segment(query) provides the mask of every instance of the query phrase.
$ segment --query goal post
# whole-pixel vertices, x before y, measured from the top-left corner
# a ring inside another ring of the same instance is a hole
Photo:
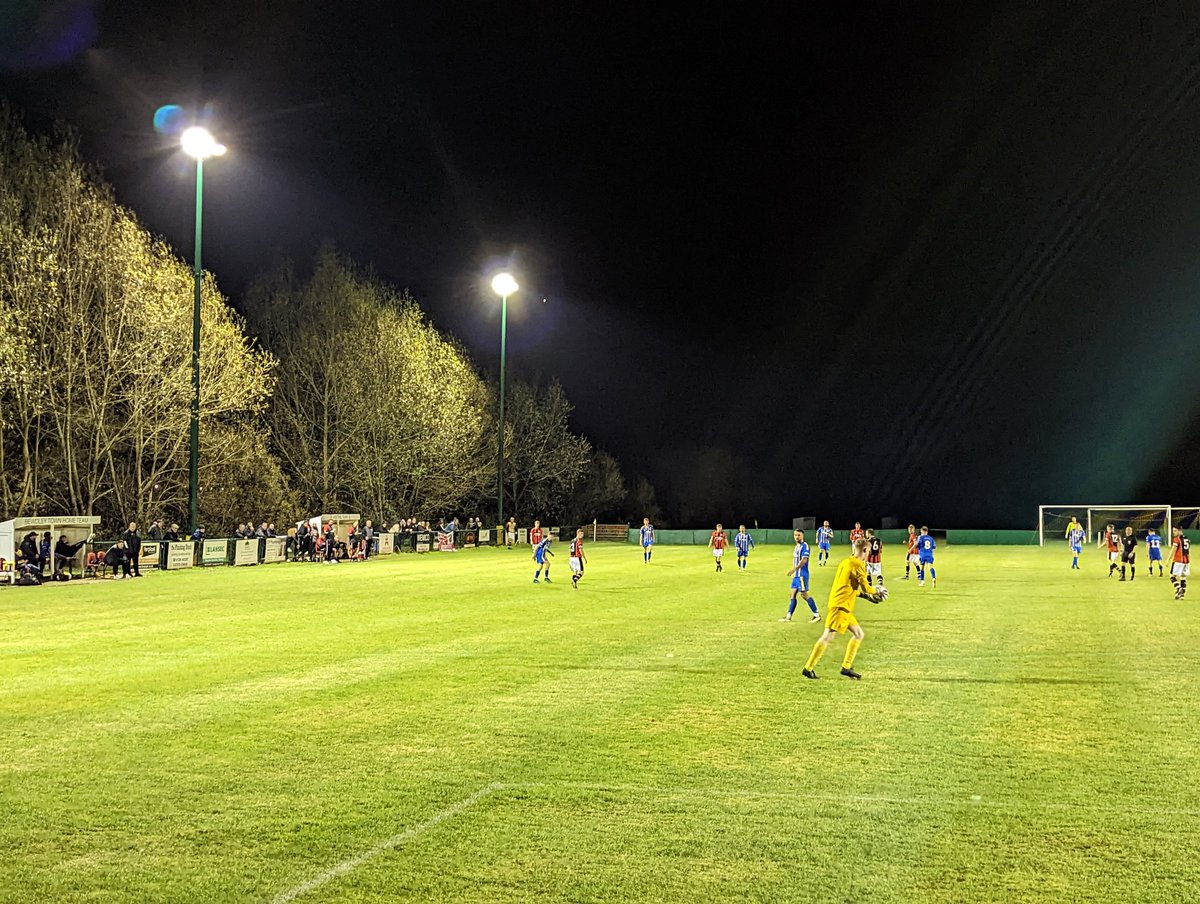
[[[1089,542],[1095,542],[1104,525],[1110,522],[1120,529],[1131,525],[1139,534],[1154,526],[1166,532],[1172,524],[1173,507],[1169,505],[1111,505],[1077,504],[1073,505],[1040,505],[1038,511],[1039,545],[1044,546],[1048,540],[1052,541],[1065,539],[1066,528],[1072,517],[1077,518],[1085,529]]]

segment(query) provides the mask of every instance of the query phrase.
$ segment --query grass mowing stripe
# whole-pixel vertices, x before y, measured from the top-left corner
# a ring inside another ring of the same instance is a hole
[[[889,796],[885,795],[810,791],[761,791],[750,789],[697,788],[560,781],[542,782],[502,783],[496,787],[505,791],[577,791],[603,793],[665,796],[702,799],[713,797],[792,801],[818,801],[922,807],[989,807],[1010,810],[1028,809],[1125,815],[1141,811],[1143,807],[1113,806],[1062,801],[943,798]],[[1163,807],[1156,807],[1156,813],[1165,816],[1200,817],[1200,808]]]
[[[434,815],[425,821],[393,836],[369,849],[345,860],[313,878],[303,882],[273,899],[273,904],[285,904],[309,893],[331,881],[347,874],[377,855],[399,847],[462,812],[503,787],[501,783],[492,783],[481,788],[467,797]]]

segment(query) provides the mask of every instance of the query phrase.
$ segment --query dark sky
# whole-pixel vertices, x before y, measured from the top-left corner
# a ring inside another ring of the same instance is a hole
[[[490,267],[509,259],[525,289],[511,311],[509,341],[516,370],[559,377],[576,405],[576,427],[656,483],[668,503],[690,519],[785,523],[793,514],[870,521],[886,514],[942,526],[1034,526],[1038,502],[1200,502],[1200,407],[1196,390],[1200,284],[1200,13],[1193,4],[1122,2],[947,4],[733,4],[701,15],[702,4],[624,12],[608,4],[346,4],[210,0],[203,4],[18,0],[1,6],[2,95],[38,129],[55,120],[72,124],[123,200],[191,257],[191,170],[150,127],[154,109],[169,102],[211,111],[211,126],[232,151],[206,170],[205,262],[234,300],[276,250],[305,261],[324,237],[416,295],[438,324],[463,339],[483,367],[496,367],[498,307],[483,287]],[[17,39],[26,11],[42,15],[38,40]]]

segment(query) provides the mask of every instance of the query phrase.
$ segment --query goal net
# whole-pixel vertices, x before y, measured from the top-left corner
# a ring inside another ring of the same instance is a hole
[[[1192,506],[1186,506],[1180,507],[1172,506],[1172,512],[1173,522],[1174,526],[1179,527],[1187,531],[1200,531],[1200,507]]]
[[[1080,522],[1086,531],[1089,542],[1097,542],[1102,535],[1106,525],[1110,523],[1121,530],[1130,525],[1139,536],[1144,535],[1152,526],[1169,535],[1168,525],[1177,524],[1173,521],[1174,509],[1168,505],[1121,505],[1113,506],[1080,504],[1082,505],[1039,505],[1039,541],[1041,545],[1064,540],[1068,524],[1073,516]]]

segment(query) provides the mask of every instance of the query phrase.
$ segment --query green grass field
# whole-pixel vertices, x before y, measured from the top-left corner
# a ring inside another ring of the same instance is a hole
[[[1106,579],[1099,551],[1085,553],[1083,573],[1072,573],[1063,549],[957,547],[939,551],[937,590],[898,580],[898,549],[889,548],[889,602],[858,607],[867,636],[858,660],[861,684],[838,677],[844,638],[823,659],[818,683],[799,675],[820,626],[776,621],[786,607],[790,547],[759,547],[747,574],[715,573],[702,547],[660,548],[648,568],[634,546],[590,546],[586,582],[573,593],[561,548],[551,586],[534,586],[528,549],[397,556],[364,565],[280,565],[0,590],[0,901],[464,901],[1177,902],[1200,897],[1200,756],[1200,628],[1195,597],[1176,603],[1167,578]],[[833,567],[812,570],[822,612]]]

